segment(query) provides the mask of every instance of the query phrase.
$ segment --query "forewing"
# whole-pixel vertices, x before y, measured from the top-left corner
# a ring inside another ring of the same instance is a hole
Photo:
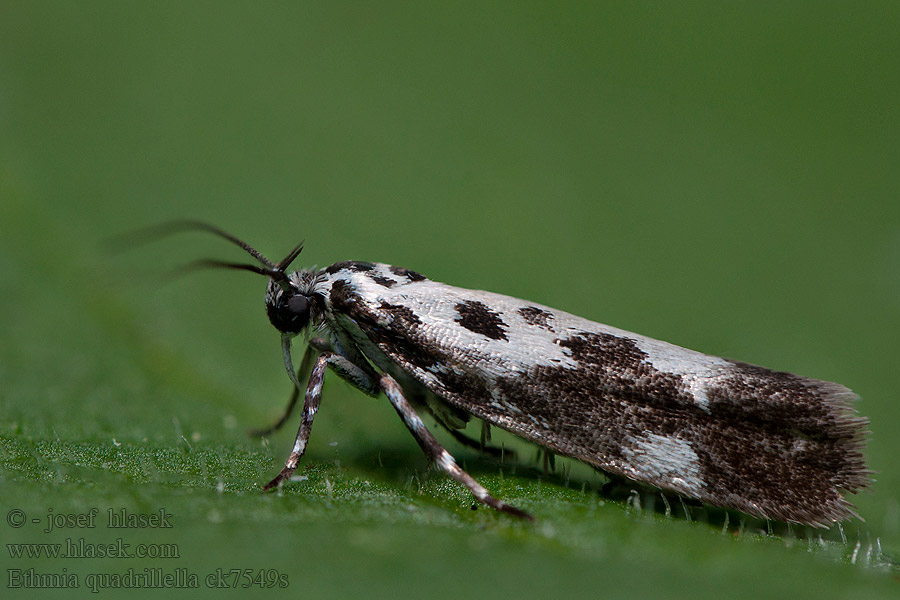
[[[852,508],[839,492],[858,490],[868,483],[862,452],[865,421],[855,416],[850,403],[856,397],[843,386],[706,355],[597,323],[544,306],[493,293],[462,289],[431,281],[409,270],[369,263],[370,268],[336,270],[330,298],[333,310],[351,319],[367,339],[396,364],[448,403],[563,455],[572,456],[610,472],[716,504],[760,516],[820,525],[852,515]]]

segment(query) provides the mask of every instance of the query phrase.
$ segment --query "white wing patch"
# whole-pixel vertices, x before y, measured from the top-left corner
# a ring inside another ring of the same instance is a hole
[[[651,478],[663,486],[678,492],[697,497],[704,486],[699,459],[690,442],[676,438],[649,433],[643,436],[631,439],[631,445],[623,447],[623,453],[629,460],[631,464],[641,466],[640,473],[635,469],[630,469],[636,475],[640,474],[642,479]]]

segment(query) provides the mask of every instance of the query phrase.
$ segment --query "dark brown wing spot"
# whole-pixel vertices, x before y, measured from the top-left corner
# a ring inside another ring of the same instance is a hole
[[[422,281],[427,279],[424,275],[406,268],[394,266],[390,266],[389,269],[392,273],[400,277],[406,277],[410,282],[418,281]]]
[[[341,270],[348,270],[354,272],[365,272],[373,270],[375,267],[374,263],[359,261],[342,261],[329,266],[325,271],[327,274],[334,274]]]
[[[460,316],[455,320],[465,328],[495,340],[508,340],[504,330],[507,326],[502,320],[499,313],[495,312],[479,301],[463,301],[454,306]]]
[[[330,295],[331,304],[335,310],[342,312],[350,312],[357,303],[358,299],[357,295],[345,281],[339,279],[332,284]]]
[[[402,322],[403,327],[407,329],[422,323],[419,318],[411,308],[404,306],[391,304],[382,300],[380,307],[381,310],[393,316],[395,326],[398,322]]]
[[[548,330],[553,331],[550,322],[554,317],[552,313],[533,306],[527,306],[521,308],[517,311],[529,325],[540,327]]]
[[[366,275],[374,282],[387,288],[389,288],[397,284],[395,280],[379,275],[373,272],[368,272]]]

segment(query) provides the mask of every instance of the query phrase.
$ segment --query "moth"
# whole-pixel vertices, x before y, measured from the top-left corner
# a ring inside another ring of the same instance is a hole
[[[758,517],[821,527],[858,515],[843,493],[855,493],[871,484],[863,453],[868,421],[853,411],[854,394],[844,386],[701,353],[581,318],[546,306],[495,293],[453,287],[406,268],[372,262],[342,261],[323,269],[287,271],[302,249],[302,242],[275,263],[241,240],[205,222],[182,221],[165,225],[156,234],[187,230],[204,230],[237,245],[255,259],[256,265],[203,259],[189,266],[246,270],[269,278],[264,301],[268,318],[281,335],[284,366],[295,388],[286,412],[268,432],[284,424],[301,394],[304,398],[299,430],[283,470],[263,488],[272,489],[290,479],[306,449],[328,368],[370,397],[384,393],[424,452],[439,469],[470,490],[476,500],[505,513],[531,519],[531,515],[495,497],[457,464],[423,423],[419,413],[426,412],[453,433],[473,417],[522,437],[556,454],[572,457],[608,473],[713,505],[733,509]],[[292,340],[302,334],[310,339],[299,367],[293,369]]]

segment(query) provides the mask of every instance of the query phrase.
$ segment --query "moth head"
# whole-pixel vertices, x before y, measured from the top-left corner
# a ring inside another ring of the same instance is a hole
[[[301,289],[288,280],[288,285],[284,286],[273,277],[269,282],[266,294],[266,311],[269,319],[273,326],[283,334],[297,335],[310,324],[312,304],[311,297],[303,293]]]
[[[266,295],[266,311],[271,323],[284,335],[291,336],[298,334],[309,325],[313,308],[309,278],[314,276],[309,272],[289,274],[286,270],[302,251],[303,241],[294,247],[281,261],[273,262],[247,243],[225,231],[205,222],[185,220],[165,223],[129,235],[130,241],[144,242],[173,234],[182,231],[206,231],[237,245],[254,258],[258,264],[237,263],[212,259],[202,259],[191,262],[178,271],[184,273],[200,269],[217,268],[244,270],[263,275],[269,278]]]
[[[260,263],[259,265],[216,261],[200,261],[206,266],[246,270],[267,276],[269,280],[266,293],[266,312],[271,323],[283,335],[294,336],[305,330],[311,321],[312,299],[308,292],[309,286],[303,284],[301,276],[308,273],[289,274],[287,269],[302,251],[303,241],[294,247],[287,256],[275,264],[248,244],[220,230],[214,228],[210,230],[240,246]]]

